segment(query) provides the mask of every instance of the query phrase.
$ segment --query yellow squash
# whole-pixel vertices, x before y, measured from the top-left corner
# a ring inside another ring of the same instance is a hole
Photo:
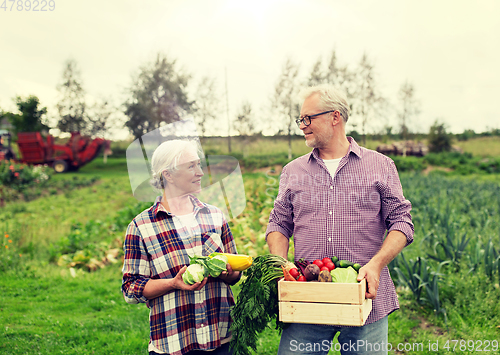
[[[231,268],[235,271],[242,271],[246,269],[252,265],[253,261],[252,257],[248,255],[239,254],[217,253],[212,253],[209,257],[213,257],[216,255],[223,255],[227,257],[228,258],[228,262],[231,266]]]

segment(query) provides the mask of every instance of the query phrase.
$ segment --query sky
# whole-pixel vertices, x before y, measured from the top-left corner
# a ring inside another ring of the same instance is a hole
[[[126,91],[141,66],[153,60],[159,51],[176,60],[180,68],[192,74],[193,84],[203,76],[216,78],[220,98],[224,104],[226,82],[230,117],[234,116],[244,100],[249,100],[260,119],[270,122],[265,111],[285,61],[288,57],[301,65],[300,75],[305,79],[318,57],[326,61],[334,49],[341,63],[354,68],[366,52],[374,66],[378,85],[383,94],[396,106],[398,89],[406,80],[414,85],[421,112],[409,125],[414,131],[427,132],[435,120],[445,123],[451,132],[460,133],[465,129],[473,129],[477,132],[500,127],[496,101],[500,94],[500,2],[495,0],[483,1],[443,0],[439,1],[389,0],[370,1],[298,0],[156,0],[140,1],[118,0],[52,0],[47,4],[54,7],[53,11],[37,12],[27,10],[29,1],[25,1],[22,10],[11,0],[0,0],[0,109],[15,110],[13,97],[36,95],[47,108],[51,122],[55,122],[58,97],[57,84],[61,82],[64,63],[73,58],[78,64],[88,101],[104,98],[118,106],[127,99]],[[397,126],[395,112],[388,110],[373,122],[372,129],[386,125]],[[123,130],[113,132],[115,139],[123,139],[128,134]],[[224,135],[228,130],[222,128],[214,133]],[[226,110],[223,106],[219,116],[226,118]]]

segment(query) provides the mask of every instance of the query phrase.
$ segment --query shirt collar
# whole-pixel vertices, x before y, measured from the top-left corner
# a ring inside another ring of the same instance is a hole
[[[151,209],[154,215],[156,216],[161,212],[165,213],[169,216],[172,216],[172,213],[166,210],[164,206],[161,203],[162,197],[161,195],[156,197],[156,199]],[[189,196],[194,207],[194,215],[195,215],[202,209],[208,207],[197,198],[193,195],[189,195]]]
[[[348,153],[345,155],[348,156],[352,153],[361,158],[361,150],[359,146],[356,141],[352,137],[348,136],[346,137],[350,144],[349,145]],[[319,151],[318,148],[314,148],[312,152],[311,152],[308,160],[310,161],[313,157],[316,161],[320,159],[319,155]]]

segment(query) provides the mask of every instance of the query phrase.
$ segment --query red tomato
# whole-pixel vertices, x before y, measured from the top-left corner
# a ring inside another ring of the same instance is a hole
[[[324,270],[328,271],[332,271],[326,266],[324,266],[320,268],[320,271],[324,271]]]
[[[307,278],[306,280],[305,276],[302,275],[296,280],[302,282],[307,282]]]
[[[290,275],[294,278],[297,279],[300,275],[300,274],[297,268],[293,268],[289,270]]]
[[[332,260],[330,258],[326,257],[322,259],[323,264],[326,265],[329,261],[331,264]]]
[[[326,263],[325,265],[329,270],[330,271],[334,270],[335,269],[335,265],[334,263],[330,261],[331,262]]]
[[[321,270],[321,266],[322,267],[324,266],[322,261],[318,259],[316,260],[315,261],[314,259],[313,264],[316,264]]]

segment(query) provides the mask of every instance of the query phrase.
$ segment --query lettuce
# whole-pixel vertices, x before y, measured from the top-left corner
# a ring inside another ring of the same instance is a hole
[[[332,282],[343,283],[358,283],[357,278],[358,274],[353,267],[350,266],[346,268],[335,268],[335,269],[331,271],[332,281]]]

